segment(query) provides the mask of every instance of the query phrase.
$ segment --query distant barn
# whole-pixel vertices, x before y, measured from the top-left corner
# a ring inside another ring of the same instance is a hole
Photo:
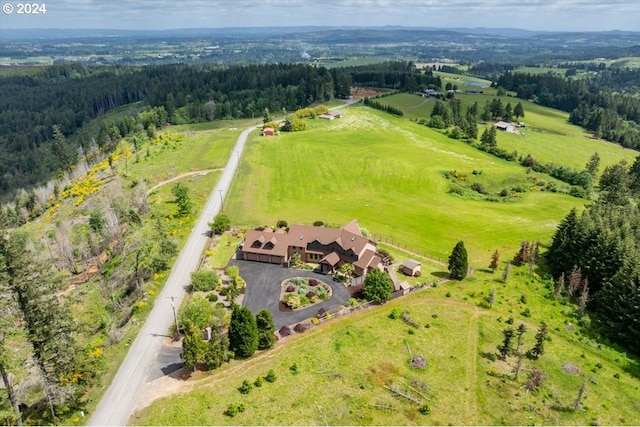
[[[497,129],[502,131],[514,133],[516,129],[515,125],[512,124],[504,121],[500,121],[495,124],[495,125]]]

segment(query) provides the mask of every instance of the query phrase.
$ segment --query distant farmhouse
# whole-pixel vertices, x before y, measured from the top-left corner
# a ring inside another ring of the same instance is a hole
[[[422,94],[423,97],[434,98],[444,98],[444,94],[433,89],[424,89],[421,94]]]
[[[355,220],[341,228],[329,228],[316,226],[292,225],[286,233],[283,229],[274,231],[268,230],[254,230],[247,232],[245,240],[241,248],[242,254],[245,260],[277,264],[287,264],[294,253],[298,253],[303,263],[317,264],[320,272],[327,274],[335,272],[342,264],[351,263],[354,267],[354,277],[363,276],[375,268],[382,269],[383,255],[377,252],[377,242],[362,235],[358,222]]]

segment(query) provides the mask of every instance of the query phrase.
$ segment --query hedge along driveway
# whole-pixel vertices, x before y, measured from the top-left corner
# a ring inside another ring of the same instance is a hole
[[[291,325],[311,318],[318,315],[318,311],[322,308],[327,311],[345,304],[350,298],[350,292],[344,284],[333,280],[332,276],[320,274],[310,271],[285,268],[279,265],[232,259],[228,265],[235,265],[239,267],[241,277],[245,280],[247,284],[243,300],[243,305],[249,308],[254,315],[261,309],[266,309],[272,314],[276,330],[285,325]],[[315,278],[329,285],[332,290],[331,298],[306,308],[293,311],[280,311],[279,303],[282,281],[294,277]]]

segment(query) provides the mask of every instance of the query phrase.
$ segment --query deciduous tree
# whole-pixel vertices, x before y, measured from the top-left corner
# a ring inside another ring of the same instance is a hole
[[[382,303],[390,299],[394,288],[393,283],[388,274],[378,269],[375,269],[366,276],[363,286],[363,295],[366,300],[377,303]]]
[[[209,224],[213,233],[216,234],[221,234],[225,232],[229,227],[230,223],[230,219],[227,215],[223,214],[218,214],[215,218],[213,222]]]
[[[172,194],[175,198],[175,202],[178,207],[178,215],[183,216],[187,215],[191,212],[193,204],[190,197],[189,193],[189,189],[185,185],[180,183],[176,183],[171,189]]]

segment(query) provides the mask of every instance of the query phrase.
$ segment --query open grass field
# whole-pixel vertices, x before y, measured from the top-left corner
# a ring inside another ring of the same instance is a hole
[[[557,75],[564,76],[567,68],[563,68],[541,67],[526,67],[522,66],[514,70],[514,72],[522,73],[535,74],[552,74]]]
[[[510,102],[513,108],[518,102],[522,103],[526,116],[519,120],[525,122],[526,127],[519,129],[521,136],[500,131],[497,136],[498,146],[508,151],[516,151],[522,155],[530,154],[541,163],[552,163],[582,170],[592,154],[597,151],[601,158],[601,171],[607,166],[624,159],[631,163],[639,153],[608,141],[594,139],[583,129],[568,122],[568,113],[538,105],[531,102],[510,97],[501,97],[503,106]],[[404,113],[404,117],[411,119],[429,118],[435,101],[411,94],[402,93],[379,99],[380,103],[400,108]],[[494,99],[496,95],[487,93],[479,95],[456,94],[456,98],[461,100],[463,111],[476,101],[481,112],[486,101]],[[478,135],[481,135],[484,128],[480,126]]]
[[[321,324],[307,332],[282,339],[274,349],[259,353],[247,361],[234,361],[211,373],[197,375],[183,384],[181,393],[158,400],[129,421],[137,425],[543,425],[637,425],[640,421],[640,400],[638,362],[606,346],[599,347],[575,325],[575,308],[547,298],[543,282],[515,269],[509,284],[497,282],[491,274],[480,272],[464,282],[452,282],[417,292],[375,308],[368,309]],[[508,317],[514,317],[513,328],[523,322],[527,328],[523,348],[528,350],[535,342],[534,335],[542,319],[549,323],[550,337],[539,360],[524,359],[518,381],[511,373],[515,366],[515,357],[492,361],[490,355],[495,353]],[[278,380],[252,389],[249,394],[241,394],[237,389],[243,381],[265,376],[272,368]],[[545,377],[538,391],[530,392],[524,387],[533,368],[543,370]],[[407,311],[418,328],[387,317],[394,308]],[[571,409],[583,381],[587,385],[580,411]],[[245,404],[246,410],[233,417],[223,415],[230,404]],[[425,370],[410,366],[410,354],[427,358]],[[496,304],[490,309],[483,300],[496,287]],[[388,388],[394,388],[414,400],[395,395]],[[425,403],[432,413],[425,415],[418,411]],[[529,307],[530,318],[518,313]]]
[[[473,170],[482,170],[482,175],[472,179],[496,188],[515,182],[527,182],[526,169],[483,153],[462,142],[450,139],[424,126],[361,106],[355,106],[344,111],[345,117],[332,122],[313,120],[308,131],[267,138],[253,134],[224,208],[234,225],[253,226],[275,224],[280,218],[292,223],[310,224],[319,219],[332,224],[344,224],[357,217],[361,225],[377,236],[388,237],[404,245],[440,259],[446,259],[457,241],[464,240],[473,264],[485,265],[495,248],[511,251],[516,249],[522,239],[548,241],[557,224],[572,207],[581,206],[584,201],[564,195],[540,192],[523,194],[516,202],[503,203],[466,200],[448,193],[449,183],[443,176],[446,171],[457,170],[470,176]]]
[[[356,57],[334,58],[320,59],[315,61],[313,65],[323,66],[330,69],[332,68],[343,67],[361,66],[375,64],[384,62],[390,60],[386,58],[371,56],[364,56],[362,57]]]

